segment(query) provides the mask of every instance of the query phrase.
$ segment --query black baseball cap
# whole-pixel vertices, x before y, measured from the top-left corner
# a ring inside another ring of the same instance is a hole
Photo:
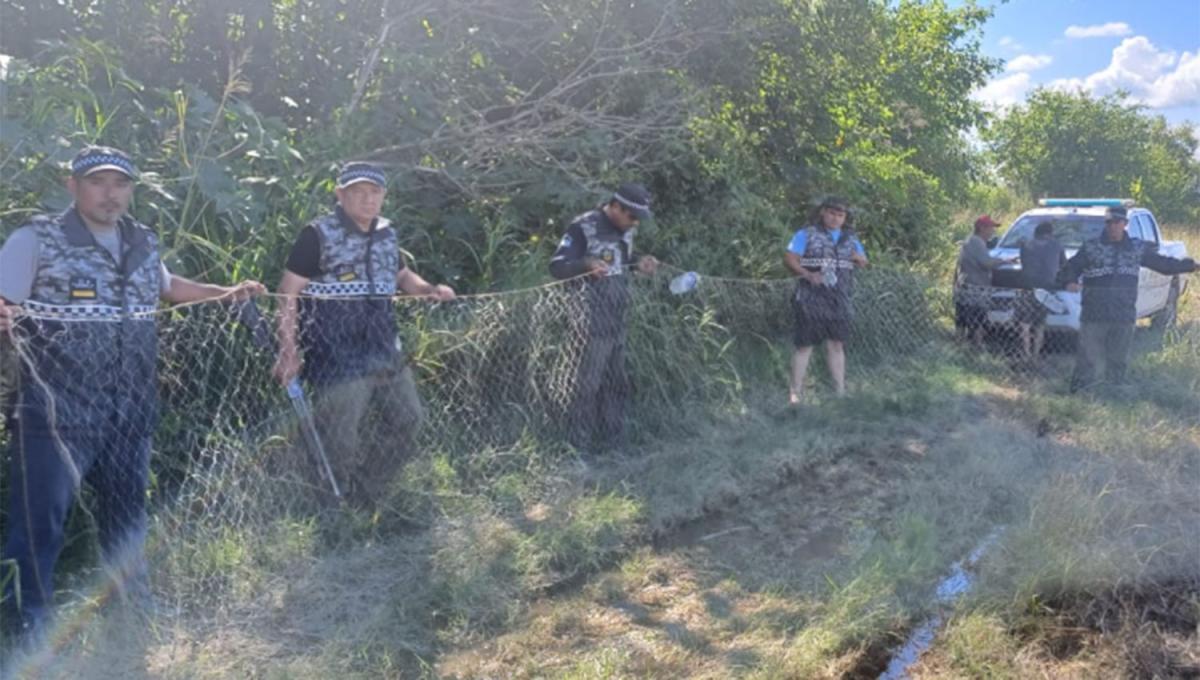
[[[1124,206],[1112,206],[1107,209],[1105,217],[1105,221],[1128,221],[1127,210]]]
[[[97,172],[108,170],[112,170],[122,173],[132,180],[137,178],[137,170],[131,158],[127,153],[113,147],[94,145],[90,145],[81,150],[73,159],[71,163],[71,172],[74,177],[84,177]]]
[[[337,188],[341,189],[363,181],[370,182],[382,188],[386,188],[387,182],[386,175],[380,167],[366,162],[348,162],[342,167],[338,177]]]
[[[613,199],[628,209],[640,220],[648,219],[652,217],[651,205],[652,197],[650,193],[643,185],[631,182],[621,184],[614,194]]]

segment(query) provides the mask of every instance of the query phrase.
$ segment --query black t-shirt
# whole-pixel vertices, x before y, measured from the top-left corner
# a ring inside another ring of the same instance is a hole
[[[313,225],[307,225],[300,233],[293,245],[286,264],[287,270],[306,279],[316,279],[320,274],[320,239],[317,230]]]

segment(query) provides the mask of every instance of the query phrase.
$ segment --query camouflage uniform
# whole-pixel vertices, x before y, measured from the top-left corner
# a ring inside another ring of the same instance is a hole
[[[591,257],[608,265],[608,276],[580,281],[583,310],[572,319],[575,334],[585,342],[569,414],[570,441],[579,448],[589,450],[596,438],[606,445],[619,446],[623,443],[625,406],[631,391],[625,367],[626,315],[631,296],[628,276],[636,262],[633,252],[634,229],[623,232],[610,223],[602,210],[596,209],[575,217],[551,263],[552,272],[561,279],[577,274],[569,265]]]
[[[828,230],[815,226],[805,228],[806,238],[804,251],[800,256],[800,264],[811,271],[822,273],[826,283],[815,285],[802,278],[797,281],[793,299],[796,322],[795,343],[797,347],[813,346],[826,339],[846,341],[854,313],[852,297],[855,277],[854,264],[851,258],[857,250],[856,242],[849,230],[843,230],[836,242]]]
[[[317,389],[317,424],[329,453],[334,474],[351,500],[366,505],[379,499],[401,465],[411,456],[425,413],[409,367],[401,355],[392,297],[396,292],[396,278],[402,267],[396,231],[387,220],[380,218],[370,233],[360,230],[339,210],[312,223],[320,240],[320,273],[304,287],[300,301],[300,342],[304,352],[303,377]],[[306,465],[314,484],[321,484],[316,466]]]
[[[1134,332],[1140,267],[1144,266],[1164,274],[1175,274],[1196,271],[1194,260],[1165,257],[1157,252],[1157,245],[1127,236],[1118,241],[1109,241],[1102,234],[1101,238],[1086,241],[1077,253],[1059,271],[1059,282],[1065,284],[1082,280],[1082,309],[1076,366],[1071,382],[1071,390],[1076,391],[1095,384],[1098,369],[1104,370],[1106,380],[1115,383],[1123,383]]]
[[[397,330],[391,297],[396,293],[396,278],[401,266],[396,230],[382,217],[373,231],[368,234],[349,224],[339,211],[316,220],[312,225],[317,231],[320,242],[320,274],[311,279],[302,292],[300,338],[305,358],[302,376],[312,384],[324,385],[358,378],[395,361],[398,354]]]
[[[14,332],[25,354],[14,406],[8,528],[3,558],[14,559],[19,567],[23,619],[41,620],[51,600],[53,568],[63,544],[63,526],[74,497],[85,480],[96,492],[99,539],[105,563],[122,573],[133,570],[144,576],[142,549],[146,528],[144,505],[151,435],[157,421],[155,369],[157,342],[154,312],[162,283],[157,237],[148,229],[126,217],[118,225],[122,247],[120,262],[97,243],[76,211],[71,209],[59,216],[35,218],[27,227],[35,232],[40,250],[30,297]]]

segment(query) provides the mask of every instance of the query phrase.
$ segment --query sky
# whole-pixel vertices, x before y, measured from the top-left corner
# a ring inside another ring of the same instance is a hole
[[[1005,60],[1004,68],[972,96],[992,107],[1002,108],[1021,103],[1032,90],[1040,86],[1073,89],[1082,88],[1098,97],[1120,89],[1128,91],[1134,101],[1146,105],[1151,112],[1162,114],[1173,124],[1190,122],[1200,128],[1200,0],[990,0],[978,0],[981,6],[994,8],[993,17],[985,24],[982,45],[985,54]]]

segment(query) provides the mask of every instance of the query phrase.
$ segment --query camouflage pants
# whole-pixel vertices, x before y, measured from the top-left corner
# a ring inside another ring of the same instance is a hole
[[[317,426],[334,474],[345,498],[356,505],[370,505],[382,499],[396,474],[415,451],[415,441],[425,417],[424,406],[417,392],[410,367],[398,361],[396,365],[355,379],[324,387],[318,392],[314,409]],[[328,489],[328,482],[320,478],[319,469],[315,463],[307,466],[311,471],[310,479]]]
[[[578,370],[576,389],[571,408],[569,440],[578,449],[590,450],[595,443],[602,447],[618,447],[624,444],[624,409],[630,391],[625,367],[624,338],[619,336],[607,337],[588,337]]]
[[[1085,322],[1081,324],[1078,339],[1078,348],[1075,370],[1071,380],[1070,388],[1072,392],[1090,388],[1097,384],[1097,372],[1103,372],[1105,382],[1118,385],[1124,383],[1129,354],[1134,334],[1134,324],[1130,322]]]

